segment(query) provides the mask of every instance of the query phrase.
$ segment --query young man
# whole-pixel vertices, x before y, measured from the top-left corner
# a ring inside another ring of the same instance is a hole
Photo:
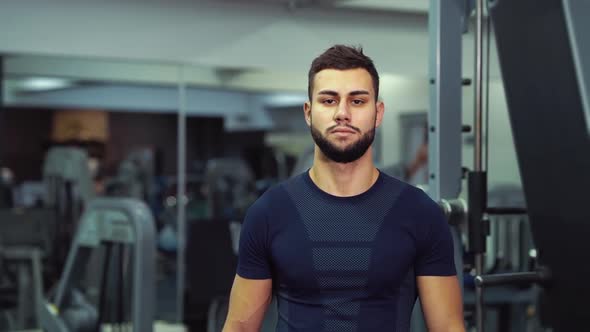
[[[382,122],[384,106],[378,99],[379,76],[371,60],[359,49],[336,45],[314,60],[309,71],[309,100],[304,106],[304,115],[316,145],[313,166],[306,172],[268,190],[249,210],[244,222],[240,242],[239,264],[231,293],[229,310],[224,332],[258,331],[273,292],[277,299],[279,315],[276,331],[408,332],[412,308],[419,294],[429,331],[464,331],[461,296],[453,259],[453,247],[449,228],[437,204],[418,189],[379,171],[373,163],[371,146],[376,129]]]

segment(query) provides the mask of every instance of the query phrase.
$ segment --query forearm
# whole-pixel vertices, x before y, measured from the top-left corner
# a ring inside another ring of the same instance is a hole
[[[428,332],[465,332],[464,318],[462,308],[462,304],[455,305],[451,305],[448,307],[455,307],[455,310],[450,310],[446,312],[441,315],[437,315],[436,319],[431,319],[435,317],[432,316],[430,320],[426,316],[427,322]]]
[[[224,325],[223,332],[256,332],[260,331],[266,310],[271,300],[270,294],[266,294],[259,297],[251,295],[246,296],[240,292],[232,290],[232,293],[230,297],[230,304],[226,321]]]
[[[245,322],[228,318],[225,323],[222,332],[259,332],[260,328],[260,324],[253,324],[253,322]]]
[[[447,324],[443,326],[430,327],[428,328],[428,332],[466,332],[463,321],[459,321],[461,322],[454,322]]]
[[[266,306],[265,306],[256,310],[252,313],[244,316],[243,314],[247,310],[241,310],[242,316],[236,312],[229,312],[224,325],[222,332],[259,332],[263,321],[265,312]]]
[[[417,278],[420,297],[421,305],[429,332],[465,332],[463,309],[463,303],[459,283],[456,276],[443,277],[429,276],[422,276]]]

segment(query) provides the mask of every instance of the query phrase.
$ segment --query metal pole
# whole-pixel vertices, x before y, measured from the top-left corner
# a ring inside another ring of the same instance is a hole
[[[474,151],[474,172],[480,172],[484,171],[482,167],[482,150],[483,146],[482,142],[483,114],[483,16],[484,0],[477,0],[476,9],[476,22],[475,45],[475,104],[474,127],[475,142]],[[484,332],[484,312],[483,287],[476,287],[476,323],[478,332]],[[476,252],[475,259],[476,274],[479,276],[483,274],[484,256],[483,252]]]
[[[0,129],[1,131],[4,123],[4,104],[5,102],[4,97],[4,68],[5,70],[4,63],[4,58],[5,57],[0,54]],[[0,165],[3,161],[4,153],[3,154],[4,149],[0,147]]]
[[[436,201],[443,199],[451,201],[458,197],[461,191],[462,166],[461,162],[462,140],[462,109],[461,105],[462,95],[462,35],[464,31],[464,23],[466,19],[466,8],[467,2],[463,0],[430,0],[429,19],[429,37],[430,41],[429,62],[430,104],[428,117],[429,153],[428,163],[429,175],[429,187],[428,192],[431,198]],[[458,229],[451,225],[451,232],[453,236],[457,274],[459,280],[463,280],[463,250]],[[412,316],[411,327],[412,332],[427,331],[421,311],[421,306],[417,302]],[[463,283],[461,283],[461,291],[463,294]]]
[[[483,110],[483,0],[477,0],[476,15],[475,55],[475,100],[474,133],[475,137],[474,156],[474,171],[483,171],[482,154]]]
[[[179,101],[178,124],[178,163],[177,168],[178,172],[177,177],[177,245],[177,306],[177,322],[183,322],[184,302],[185,276],[185,257],[186,225],[185,210],[186,166],[186,85],[183,71],[184,67],[181,65],[178,69],[178,91]]]
[[[483,287],[475,287],[476,303],[476,320],[477,332],[484,332],[484,312]],[[476,268],[476,272],[477,276],[481,276],[483,272],[483,254],[479,253],[480,254],[476,254],[475,260]]]
[[[462,142],[461,113],[462,86],[461,82],[462,70],[462,44],[463,18],[465,14],[465,2],[461,0],[448,1],[444,0],[431,0],[430,4],[429,17],[430,57],[429,55],[430,103],[428,118],[429,151],[428,162],[429,177],[428,184],[428,193],[433,200],[452,199],[458,197],[461,191],[461,146]]]

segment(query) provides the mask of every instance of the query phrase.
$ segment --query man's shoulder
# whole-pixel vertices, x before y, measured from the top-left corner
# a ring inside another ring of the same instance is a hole
[[[379,169],[380,175],[384,182],[390,185],[391,187],[391,185],[399,187],[403,189],[408,186],[412,186],[398,177],[392,175],[383,169]]]
[[[383,185],[379,187],[382,193],[386,193],[391,196],[392,194],[396,196],[396,200],[402,198],[409,198],[406,196],[416,196],[416,192],[417,188],[410,184],[396,177],[390,175],[380,170],[381,181]]]
[[[311,181],[307,172],[307,171],[298,174],[293,176],[277,184],[274,188],[274,193],[278,196],[282,194],[286,194],[285,198],[291,197],[299,195],[303,195],[307,194],[311,190],[310,181]],[[281,192],[281,194],[276,193]]]
[[[268,188],[254,203],[251,208],[258,209],[266,209],[270,207],[276,207],[289,198],[288,192],[294,188],[299,188],[304,186],[304,173],[303,173],[280,182],[273,185]]]
[[[438,204],[432,200],[428,194],[421,188],[417,187],[402,180],[382,172],[381,173],[385,183],[384,190],[392,191],[394,187],[400,193],[398,198],[402,203],[403,207],[409,209],[413,212],[419,214],[425,212],[424,210],[438,209]]]

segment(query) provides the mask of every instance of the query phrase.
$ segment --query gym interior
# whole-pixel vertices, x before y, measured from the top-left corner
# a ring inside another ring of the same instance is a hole
[[[590,209],[590,117],[590,2],[583,0],[193,0],[113,1],[22,0],[1,2],[0,8],[0,331],[221,331],[228,309],[229,294],[236,270],[241,223],[249,206],[269,188],[307,170],[312,163],[314,145],[303,116],[309,66],[313,58],[335,43],[363,47],[380,72],[380,97],[387,111],[373,143],[377,168],[423,189],[441,206],[453,234],[456,265],[463,295],[466,330],[482,332],[586,331],[590,325],[589,297]],[[427,331],[418,301],[412,316],[412,332]],[[262,331],[275,330],[277,315],[274,301],[266,313]]]

